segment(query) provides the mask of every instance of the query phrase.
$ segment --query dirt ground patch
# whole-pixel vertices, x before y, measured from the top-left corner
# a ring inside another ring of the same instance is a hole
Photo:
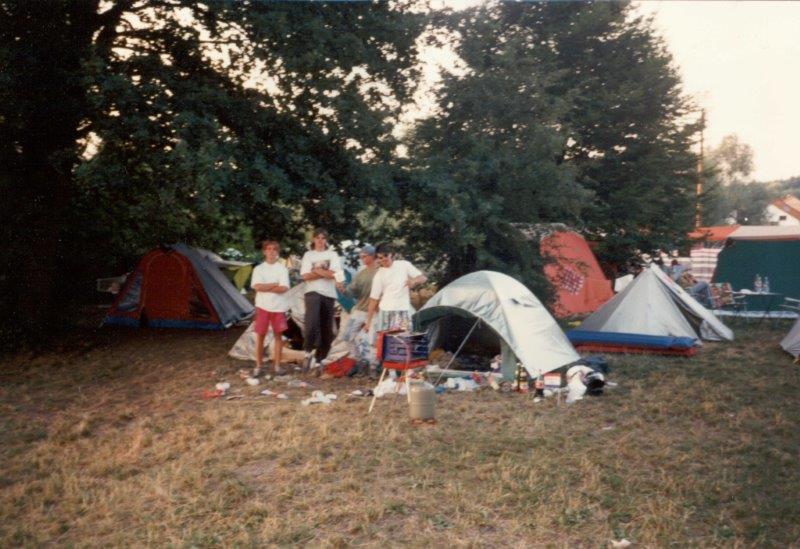
[[[776,345],[787,326],[741,326],[734,344],[708,344],[692,359],[609,355],[618,388],[568,407],[490,391],[442,395],[437,402],[437,426],[409,426],[404,401],[380,400],[371,416],[366,415],[368,399],[344,399],[346,393],[368,384],[354,380],[308,380],[340,398],[330,406],[300,406],[308,392],[271,382],[265,386],[291,395],[287,402],[257,395],[261,387],[246,387],[234,374],[242,364],[225,356],[241,330],[218,332],[112,330],[82,334],[80,344],[51,353],[5,357],[0,365],[0,460],[0,545],[37,545],[377,545],[602,546],[623,536],[641,546],[790,546],[800,544],[799,398],[800,371]],[[225,378],[243,398],[203,400],[199,394]]]

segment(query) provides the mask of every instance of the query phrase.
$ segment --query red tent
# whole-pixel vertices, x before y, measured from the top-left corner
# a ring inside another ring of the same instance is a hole
[[[554,316],[561,318],[591,313],[596,310],[614,295],[610,281],[605,278],[598,262],[585,239],[578,234],[570,231],[558,231],[543,237],[540,242],[540,251],[542,255],[553,260],[545,266],[544,272],[556,290],[556,298],[554,306]]]
[[[151,327],[182,328],[223,329],[253,314],[253,306],[238,291],[217,266],[195,249],[182,244],[157,248],[145,254],[129,276],[106,317],[104,324],[137,327],[144,325]]]

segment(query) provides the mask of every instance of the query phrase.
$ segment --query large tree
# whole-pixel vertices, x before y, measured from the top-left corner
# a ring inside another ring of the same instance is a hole
[[[684,96],[670,57],[648,21],[633,16],[627,3],[498,3],[454,14],[445,23],[457,40],[456,50],[467,66],[465,74],[447,76],[438,100],[442,116],[423,122],[413,135],[410,157],[422,175],[412,188],[410,204],[428,205],[420,216],[408,213],[420,248],[447,251],[442,257],[448,279],[476,268],[501,266],[526,275],[528,283],[540,285],[527,263],[535,250],[527,249],[510,226],[512,222],[565,221],[576,225],[601,241],[599,252],[606,260],[622,263],[638,250],[649,250],[673,243],[691,227],[695,157],[690,149],[695,126],[684,123],[692,107]]]
[[[387,193],[392,176],[385,168],[394,148],[390,129],[414,82],[415,45],[423,20],[398,6],[381,3],[340,4],[162,0],[55,0],[51,2],[1,0],[0,5],[0,190],[3,194],[4,242],[0,288],[7,317],[36,328],[75,286],[68,273],[87,275],[86,264],[121,265],[153,243],[183,239],[211,245],[226,240],[245,223],[253,226],[253,234],[295,239],[311,224],[326,224],[339,234],[356,232],[358,205]]]

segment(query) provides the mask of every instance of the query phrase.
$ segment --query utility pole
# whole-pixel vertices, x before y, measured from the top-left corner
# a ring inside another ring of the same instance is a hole
[[[701,216],[702,212],[701,201],[703,174],[704,140],[705,116],[705,110],[701,108],[700,131],[700,149],[698,157],[697,168],[696,199],[696,205],[695,228],[701,227]]]

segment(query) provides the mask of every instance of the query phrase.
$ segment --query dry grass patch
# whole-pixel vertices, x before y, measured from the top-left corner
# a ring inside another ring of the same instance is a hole
[[[0,375],[1,444],[0,541],[3,545],[312,545],[603,546],[624,536],[642,546],[786,546],[800,543],[800,472],[797,468],[800,372],[776,346],[783,330],[749,328],[735,344],[709,344],[694,359],[610,356],[618,389],[569,407],[491,392],[443,395],[438,402],[438,425],[417,428],[409,425],[403,401],[380,400],[372,416],[366,416],[368,401],[342,398],[357,382],[335,380],[318,382],[341,399],[330,406],[299,406],[307,391],[289,390],[289,402],[257,396],[259,388],[244,387],[233,374],[240,365],[224,356],[239,332],[211,333],[119,330],[86,335],[88,345],[81,351],[5,358]],[[200,400],[199,393],[224,376],[246,397],[240,400]]]

